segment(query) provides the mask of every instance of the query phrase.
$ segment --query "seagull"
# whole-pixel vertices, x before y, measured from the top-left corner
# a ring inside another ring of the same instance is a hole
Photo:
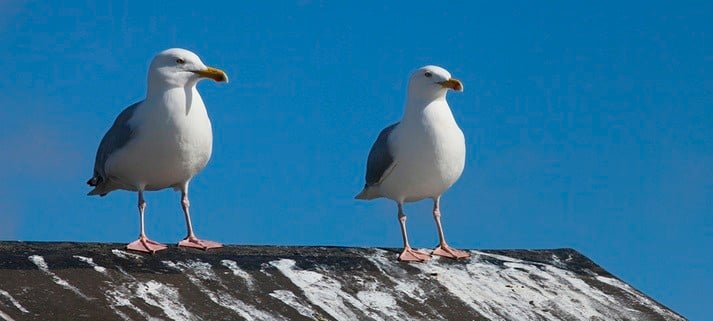
[[[221,70],[206,66],[196,54],[185,49],[173,48],[161,52],[153,58],[148,71],[147,95],[145,99],[126,108],[118,116],[101,141],[96,155],[93,176],[86,184],[95,188],[87,194],[104,196],[115,190],[137,191],[140,222],[140,234],[137,240],[127,245],[129,250],[151,253],[166,249],[165,245],[149,239],[146,235],[144,225],[144,213],[146,206],[144,192],[172,188],[181,192],[181,204],[187,227],[187,237],[178,243],[179,246],[203,249],[218,248],[223,244],[196,238],[192,226],[189,211],[188,187],[192,178],[206,166],[212,151],[212,127],[203,101],[196,87],[200,80],[209,78],[219,82],[228,82],[228,76]]]
[[[403,210],[403,204],[429,198],[433,200],[433,213],[439,236],[439,244],[432,254],[453,259],[463,259],[471,256],[467,252],[451,248],[446,242],[441,224],[439,204],[441,195],[458,180],[464,169],[466,152],[464,135],[455,120],[446,100],[446,94],[449,89],[459,92],[463,90],[463,84],[442,67],[430,65],[419,69],[412,74],[409,80],[404,114],[400,122],[391,125],[382,130],[372,147],[368,156],[364,189],[354,198],[364,200],[368,200],[383,197],[396,201],[404,248],[398,258],[402,261],[412,262],[425,261],[431,258],[428,253],[412,249],[409,244],[406,228],[406,216]]]

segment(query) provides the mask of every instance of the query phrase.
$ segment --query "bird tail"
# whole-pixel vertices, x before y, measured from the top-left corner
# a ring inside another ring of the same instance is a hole
[[[361,192],[355,196],[355,199],[366,200],[370,200],[375,199],[381,197],[380,193],[378,193],[378,187],[365,185],[365,186]]]
[[[87,181],[88,186],[96,187],[86,195],[91,196],[96,195],[105,196],[111,190],[106,190],[108,189],[106,185],[107,185],[103,178],[100,176],[94,176]]]

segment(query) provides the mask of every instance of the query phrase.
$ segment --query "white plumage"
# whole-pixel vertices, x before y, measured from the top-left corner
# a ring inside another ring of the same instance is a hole
[[[107,174],[126,185],[132,186],[134,189],[157,190],[169,187],[177,187],[181,184],[188,181],[196,174],[205,167],[211,155],[212,149],[212,128],[203,102],[195,86],[191,88],[193,98],[187,100],[183,88],[170,89],[148,97],[137,108],[129,122],[130,126],[136,130],[136,136],[124,146],[108,157],[105,167]]]
[[[418,104],[410,104],[406,108],[418,109],[414,112],[406,114],[391,134],[389,143],[393,151],[395,166],[390,174],[384,178],[379,187],[380,193],[391,200],[411,202],[440,195],[454,183],[460,176],[465,166],[465,142],[463,134],[454,119],[445,98],[435,100],[423,107]]]

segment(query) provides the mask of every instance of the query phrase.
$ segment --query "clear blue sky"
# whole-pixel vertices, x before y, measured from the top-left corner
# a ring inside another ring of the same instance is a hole
[[[0,171],[0,239],[129,242],[137,236],[136,194],[118,191],[104,198],[86,196],[97,144],[118,113],[126,106],[144,97],[147,62],[160,50],[177,46],[195,51],[207,64],[226,70],[232,81],[226,85],[203,81],[199,86],[213,121],[215,139],[213,159],[192,183],[192,209],[198,236],[228,243],[401,247],[395,206],[388,200],[365,202],[352,200],[362,186],[366,156],[379,130],[401,117],[407,77],[414,69],[427,64],[440,64],[465,83],[465,92],[448,94],[452,109],[467,138],[467,167],[461,179],[442,199],[445,234],[456,247],[484,249],[574,247],[632,285],[695,321],[710,317],[713,285],[713,92],[710,72],[713,61],[710,44],[713,5],[659,2],[588,4],[562,2],[548,6],[531,3],[428,2],[427,6],[404,2],[303,2],[287,5],[255,1],[227,6],[191,1],[88,3],[54,1],[45,3],[0,2],[0,101],[2,165]],[[148,194],[147,226],[150,237],[168,243],[179,241],[185,233],[177,192],[163,191]],[[416,247],[433,247],[438,240],[428,201],[408,205],[410,237]]]

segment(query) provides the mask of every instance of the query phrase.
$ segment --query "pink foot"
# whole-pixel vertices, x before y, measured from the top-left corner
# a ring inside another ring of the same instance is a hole
[[[456,260],[469,258],[471,256],[470,253],[452,248],[445,244],[441,244],[435,249],[432,254]]]
[[[431,258],[429,254],[427,253],[415,250],[407,246],[399,256],[398,258],[400,261],[409,262],[421,262],[429,260]]]
[[[145,237],[141,237],[133,242],[127,245],[127,249],[130,250],[148,253],[152,254],[158,251],[167,249],[166,245],[153,241]]]
[[[178,246],[185,247],[195,248],[205,250],[223,247],[221,243],[205,240],[201,240],[194,237],[187,237],[178,243]]]

